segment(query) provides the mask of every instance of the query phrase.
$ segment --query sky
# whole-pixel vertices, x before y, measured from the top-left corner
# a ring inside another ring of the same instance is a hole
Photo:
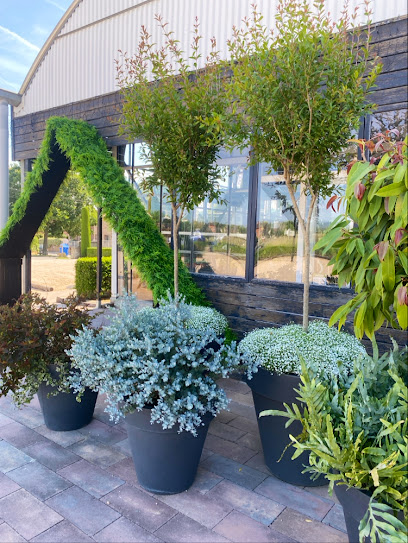
[[[53,30],[72,2],[72,0],[0,0],[0,88],[14,92],[18,92],[27,74],[37,55]]]

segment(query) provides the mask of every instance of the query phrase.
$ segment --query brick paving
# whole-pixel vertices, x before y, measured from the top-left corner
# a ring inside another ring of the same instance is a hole
[[[49,543],[103,542],[110,543],[160,542],[191,543],[222,542],[257,543],[267,542],[286,543],[344,543],[348,541],[342,510],[335,498],[328,495],[327,487],[309,488],[296,487],[282,482],[271,476],[264,463],[250,390],[245,383],[231,379],[221,381],[231,399],[230,410],[222,413],[211,424],[196,479],[191,489],[179,495],[165,496],[154,495],[140,488],[132,461],[124,423],[113,425],[103,411],[103,398],[99,397],[93,421],[86,428],[71,432],[53,432],[46,428],[36,399],[28,406],[18,411],[7,398],[0,398],[0,543],[31,541]]]

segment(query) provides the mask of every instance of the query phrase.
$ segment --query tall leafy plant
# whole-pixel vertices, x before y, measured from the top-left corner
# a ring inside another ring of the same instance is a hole
[[[325,12],[325,0],[316,0],[313,6],[306,0],[282,0],[278,5],[276,17],[276,29],[273,33],[264,23],[254,4],[252,17],[244,20],[242,29],[234,28],[233,38],[229,43],[233,76],[229,88],[230,100],[233,104],[228,128],[233,145],[252,146],[251,163],[262,161],[269,163],[273,169],[283,168],[285,182],[303,237],[303,276],[304,286],[303,309],[303,328],[307,330],[309,318],[310,251],[312,218],[319,196],[327,197],[333,190],[332,182],[342,151],[359,123],[359,118],[371,109],[366,99],[381,67],[370,59],[370,26],[363,32],[355,26],[355,13],[349,18],[346,8],[337,23],[333,23]],[[310,199],[305,211],[301,209],[295,195],[299,182],[303,194]]]
[[[395,328],[404,330],[408,328],[408,163],[407,137],[404,141],[395,141],[399,131],[393,130],[378,134],[370,140],[356,140],[365,156],[367,150],[372,152],[370,160],[366,158],[353,164],[349,172],[345,198],[347,211],[333,222],[325,235],[314,248],[324,247],[324,252],[332,247],[336,253],[332,260],[333,272],[339,274],[339,286],[350,282],[355,289],[356,296],[337,310],[330,319],[331,324],[338,322],[339,329],[343,326],[349,313],[356,310],[354,317],[354,327],[356,336],[362,338],[364,333],[375,343],[375,332],[386,320]],[[328,204],[332,205],[336,199],[335,195]],[[349,230],[350,223],[355,225]]]
[[[123,131],[131,140],[140,139],[145,142],[145,155],[153,166],[153,174],[143,179],[142,188],[149,191],[162,184],[172,207],[172,217],[174,252],[174,294],[178,293],[178,270],[179,266],[178,245],[178,232],[184,212],[191,210],[206,198],[219,200],[221,193],[217,184],[218,170],[215,164],[219,148],[222,143],[222,132],[220,128],[220,119],[227,108],[227,100],[221,84],[222,74],[215,40],[212,40],[210,54],[201,68],[201,39],[197,20],[194,26],[191,48],[189,54],[182,51],[178,42],[161,17],[157,15],[156,19],[161,30],[164,45],[160,47],[154,44],[146,28],[142,26],[137,53],[129,58],[125,53],[117,66],[117,80],[124,99],[122,122]],[[211,118],[213,122],[202,122]]]
[[[91,230],[90,223],[89,208],[86,206],[81,209],[81,257],[87,257],[87,250],[91,245]]]

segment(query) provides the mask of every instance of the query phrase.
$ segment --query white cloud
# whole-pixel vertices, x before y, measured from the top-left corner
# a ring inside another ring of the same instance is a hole
[[[15,60],[17,59],[11,59],[0,55],[0,64],[3,72],[12,72],[24,76],[26,75],[31,65],[32,61],[31,59],[27,59],[27,63],[20,63]]]
[[[18,92],[20,88],[20,85],[15,82],[10,81],[0,76],[0,86],[5,89]]]
[[[0,25],[0,31],[9,36],[14,40],[25,46],[30,49],[36,52],[39,52],[40,48],[22,37],[16,33]]]
[[[66,8],[63,7],[56,2],[52,0],[45,0],[45,2],[55,7],[65,13],[66,9]]]

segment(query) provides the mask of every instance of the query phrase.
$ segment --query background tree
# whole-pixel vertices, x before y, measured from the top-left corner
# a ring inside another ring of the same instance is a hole
[[[222,73],[214,39],[204,67],[198,71],[201,57],[199,27],[197,20],[194,27],[191,49],[189,56],[180,50],[178,42],[158,15],[156,19],[162,32],[164,44],[162,48],[156,47],[146,29],[142,27],[137,53],[130,58],[123,54],[122,63],[118,63],[117,80],[124,99],[122,123],[122,131],[130,140],[141,139],[146,143],[144,153],[153,166],[153,174],[145,179],[141,185],[143,190],[150,192],[162,183],[172,208],[172,223],[174,250],[174,293],[178,294],[178,269],[179,265],[178,246],[178,234],[183,212],[191,210],[207,197],[211,201],[219,199],[221,194],[217,183],[218,169],[215,165],[219,148],[222,143],[221,119],[227,107],[226,96],[221,85]]]
[[[48,254],[48,238],[50,235],[54,237],[61,237],[65,231],[71,237],[79,236],[81,232],[81,211],[84,206],[91,205],[92,201],[79,174],[73,171],[69,171],[48,212],[39,230],[43,232],[43,255]]]
[[[17,200],[21,193],[21,172],[19,164],[15,163],[9,167],[9,215],[11,215],[13,208],[14,204]]]
[[[309,318],[309,307],[311,220],[319,196],[328,196],[333,190],[332,182],[339,155],[359,123],[359,118],[371,111],[366,98],[380,69],[369,57],[370,26],[363,33],[354,26],[355,12],[351,20],[345,10],[337,23],[333,23],[325,13],[325,0],[316,0],[311,7],[308,0],[282,0],[277,8],[276,29],[273,33],[263,25],[262,18],[254,4],[252,18],[245,19],[242,29],[234,28],[233,38],[229,43],[233,75],[229,88],[230,99],[233,104],[229,125],[232,145],[252,146],[251,163],[262,161],[271,164],[271,169],[283,169],[284,177],[303,238],[303,279],[304,285],[303,308],[303,328],[307,330]],[[296,186],[300,181],[302,193],[308,197],[307,209],[303,213],[295,196]]]

